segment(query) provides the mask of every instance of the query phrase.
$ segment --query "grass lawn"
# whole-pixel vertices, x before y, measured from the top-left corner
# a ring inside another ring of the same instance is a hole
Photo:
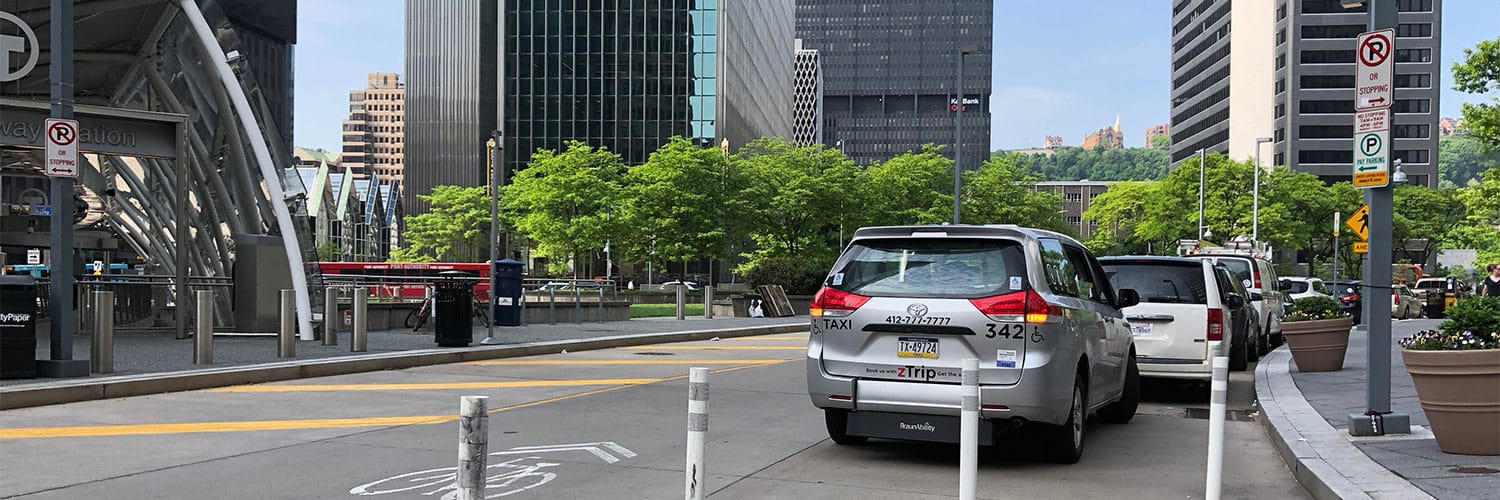
[[[676,313],[676,305],[670,303],[666,304],[630,304],[630,318],[657,317],[674,317]],[[697,304],[689,303],[685,305],[685,315],[690,316],[702,316],[704,313],[704,304],[700,303]]]

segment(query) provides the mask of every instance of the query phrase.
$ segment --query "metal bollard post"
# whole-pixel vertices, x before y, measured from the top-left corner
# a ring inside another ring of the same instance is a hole
[[[676,288],[676,307],[675,311],[677,320],[685,320],[685,305],[686,285],[678,285]]]
[[[959,500],[972,500],[976,498],[977,488],[978,437],[979,417],[978,359],[968,358],[962,361],[961,382],[960,468],[959,473]]]
[[[290,289],[282,289],[280,295],[280,328],[278,332],[278,344],[277,357],[282,358],[288,358],[295,357],[296,337],[295,320],[295,291]]]
[[[604,316],[605,312],[604,299],[604,288],[601,286],[599,289],[598,312],[597,317],[597,321],[602,324],[605,321]]]
[[[549,303],[548,314],[549,324],[556,324],[556,312],[555,289],[550,287],[548,289]]]
[[[92,335],[90,365],[91,371],[95,373],[113,373],[113,291],[93,291],[92,295],[94,324]]]
[[[367,287],[356,287],[352,301],[352,313],[351,352],[367,352],[367,340],[368,310],[367,306],[368,292]]]
[[[1210,500],[1217,500],[1221,497],[1222,481],[1224,430],[1226,412],[1228,368],[1228,358],[1223,356],[1215,356],[1212,361],[1211,395],[1210,402],[1209,437],[1207,473],[1205,499]]]
[[[689,419],[686,457],[685,498],[689,500],[702,500],[706,493],[706,474],[704,461],[705,453],[705,440],[708,422],[708,404],[709,390],[707,378],[710,369],[702,367],[690,367],[688,405]]]
[[[212,352],[213,340],[213,292],[204,290],[196,291],[196,332],[194,340],[194,364],[213,364]]]
[[[705,307],[704,312],[704,319],[713,319],[713,299],[714,291],[713,286],[709,285],[704,287],[704,303]]]
[[[342,319],[339,313],[339,300],[337,288],[325,288],[324,328],[322,341],[322,345],[327,346],[337,346],[338,330],[338,324]]]
[[[485,498],[488,425],[487,396],[461,396],[459,427],[460,433],[458,474],[457,481],[457,500],[479,500]]]
[[[575,293],[574,302],[575,306],[574,315],[574,323],[582,323],[581,314],[581,291],[577,283],[575,281],[573,288]]]

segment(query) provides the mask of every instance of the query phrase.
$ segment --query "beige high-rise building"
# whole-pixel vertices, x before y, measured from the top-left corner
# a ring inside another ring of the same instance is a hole
[[[404,151],[404,102],[405,86],[398,73],[369,73],[367,88],[351,90],[349,94],[349,118],[343,121],[342,155],[339,162],[361,178],[369,178],[372,173],[377,175],[383,183],[403,179]]]

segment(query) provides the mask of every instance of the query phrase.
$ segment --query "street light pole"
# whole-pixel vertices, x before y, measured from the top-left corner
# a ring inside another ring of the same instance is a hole
[[[493,336],[495,320],[499,318],[494,308],[498,302],[499,280],[495,265],[499,261],[500,249],[499,244],[498,191],[505,181],[502,177],[503,139],[502,132],[498,130],[493,130],[491,138],[487,142],[487,160],[490,164],[489,189],[491,201],[491,213],[489,245],[490,249],[489,270],[489,302],[487,314],[491,319],[487,323],[486,338],[480,343],[485,344],[499,343]]]
[[[1204,200],[1205,168],[1205,150],[1200,148],[1198,152],[1200,163],[1200,175],[1198,205],[1198,239],[1201,243],[1204,237]]]
[[[1260,202],[1259,196],[1260,186],[1260,178],[1262,168],[1260,158],[1261,148],[1261,144],[1273,141],[1272,137],[1256,137],[1255,158],[1255,165],[1253,195],[1252,234],[1252,244],[1258,248],[1259,243],[1258,232],[1258,210]]]
[[[961,186],[961,175],[963,155],[962,116],[965,107],[963,91],[963,67],[967,55],[980,53],[981,49],[975,47],[959,49],[957,69],[955,116],[955,150],[954,173],[953,202],[953,224],[960,224]]]

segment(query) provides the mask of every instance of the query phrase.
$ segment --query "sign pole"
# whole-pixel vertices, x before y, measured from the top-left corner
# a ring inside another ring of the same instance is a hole
[[[1340,212],[1335,210],[1333,232],[1334,241],[1332,259],[1332,279],[1336,280],[1339,279],[1338,268],[1340,235],[1339,224],[1341,221]]]
[[[1365,293],[1363,305],[1368,337],[1367,362],[1367,410],[1363,413],[1348,414],[1350,435],[1363,436],[1411,433],[1408,415],[1392,413],[1390,403],[1391,355],[1391,282],[1393,198],[1393,188],[1388,181],[1364,190],[1364,198],[1369,207],[1368,263],[1363,271]],[[1360,63],[1357,79],[1366,74],[1364,80],[1375,80],[1376,73],[1389,73],[1392,63],[1389,56],[1395,53],[1395,37],[1388,37],[1390,47],[1370,46],[1368,38],[1391,33],[1398,23],[1396,0],[1374,0],[1369,3],[1371,32],[1361,35],[1357,50]],[[1379,52],[1383,47],[1386,57],[1371,57],[1372,52]],[[1367,99],[1357,90],[1356,101],[1360,104]],[[1360,155],[1360,144],[1356,144],[1356,163]],[[1389,159],[1382,161],[1388,170]]]
[[[75,360],[73,354],[73,337],[77,327],[74,312],[74,275],[73,218],[75,207],[73,196],[74,180],[72,176],[59,175],[51,177],[50,192],[52,211],[50,222],[49,313],[50,319],[50,359],[38,361],[38,372],[45,377],[86,377],[89,373],[88,361]],[[73,0],[50,0],[50,116],[54,119],[72,120],[74,114],[73,49]],[[75,151],[71,158],[75,164],[72,174],[77,176],[76,134],[72,143]]]

